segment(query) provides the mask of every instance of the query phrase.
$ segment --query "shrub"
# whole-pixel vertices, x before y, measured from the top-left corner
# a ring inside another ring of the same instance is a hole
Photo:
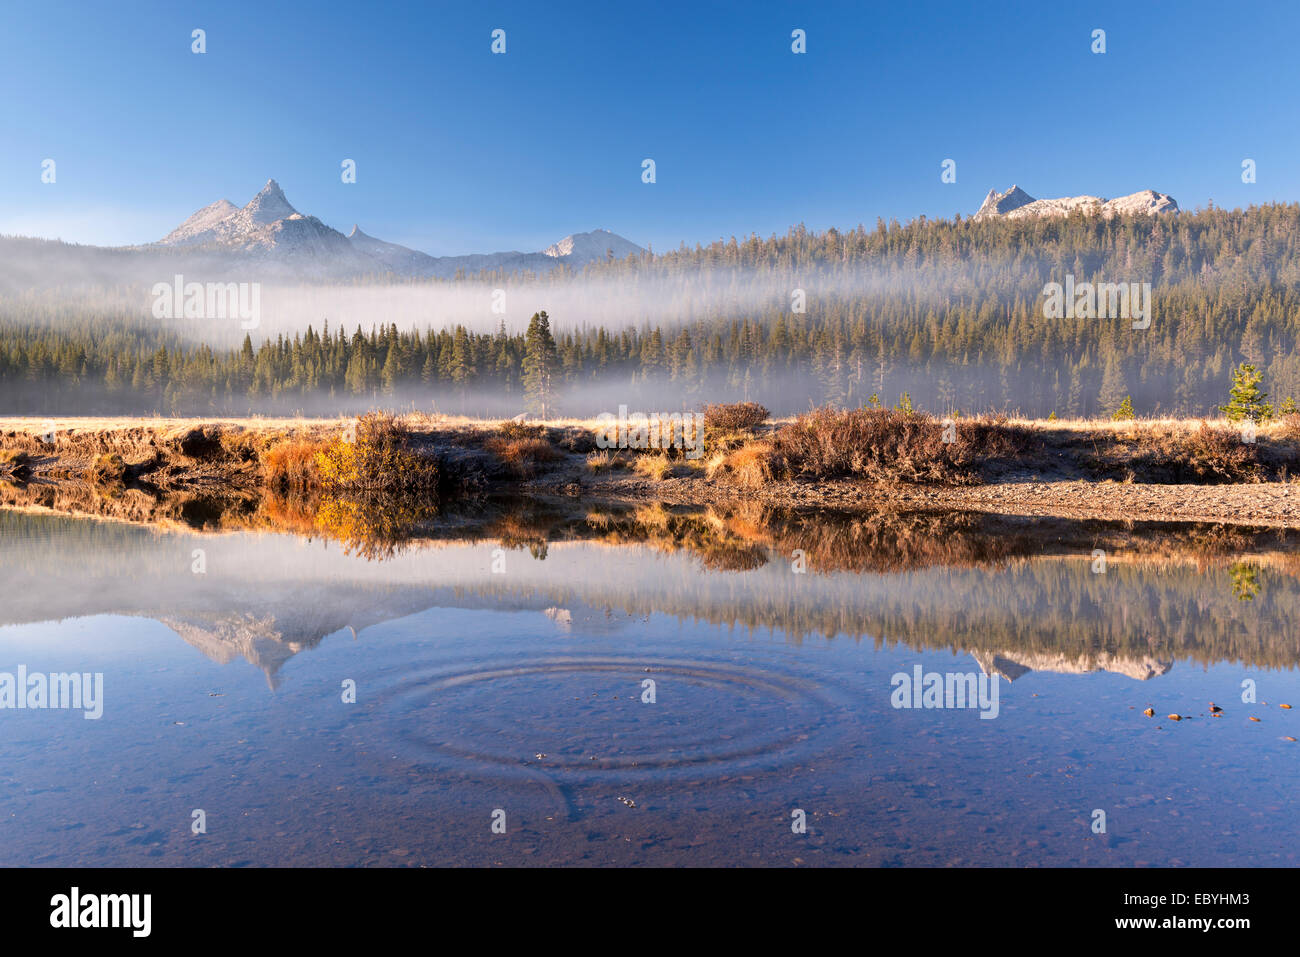
[[[710,476],[720,470],[726,474],[732,483],[747,488],[756,488],[773,481],[774,477],[776,459],[771,442],[754,442],[732,452],[711,463]]]
[[[544,437],[547,428],[541,424],[529,424],[513,420],[504,420],[496,428],[495,437],[507,440],[536,439]]]
[[[509,438],[494,436],[485,443],[485,447],[520,478],[530,478],[542,470],[541,466],[560,458],[560,453],[544,438]]]
[[[357,421],[355,441],[343,436],[336,437],[315,455],[315,465],[322,485],[329,489],[369,490],[436,489],[440,471],[436,459],[412,450],[409,433],[388,413],[370,413]]]
[[[644,454],[636,457],[634,464],[634,468],[637,473],[656,481],[661,481],[669,476],[672,472],[673,466],[667,455],[661,454]]]
[[[1021,455],[1032,445],[1029,429],[1007,425],[1005,419],[963,420],[955,429],[954,442],[943,442],[944,425],[927,414],[879,408],[862,408],[845,411],[826,407],[798,416],[794,422],[779,429],[768,443],[752,444],[753,451],[745,455],[733,453],[734,460],[723,464],[737,481],[742,472],[750,483],[762,481],[765,469],[775,477],[823,479],[842,477],[884,481],[948,484],[968,484],[978,481],[980,469]]]
[[[15,470],[26,465],[31,461],[31,457],[27,453],[23,451],[11,449],[0,449],[0,469]]]
[[[751,430],[764,423],[769,417],[769,410],[760,404],[752,402],[710,404],[704,408],[705,427],[726,432]]]
[[[1225,482],[1232,482],[1253,479],[1258,475],[1258,445],[1241,441],[1240,433],[1230,430],[1220,430],[1203,423],[1201,427],[1190,435],[1185,442],[1183,455],[1178,457],[1185,460],[1186,467],[1195,479]]]
[[[262,462],[264,478],[267,485],[278,490],[296,490],[310,488],[320,483],[318,455],[324,450],[321,443],[301,438],[292,438],[284,440],[270,448],[263,457]]]

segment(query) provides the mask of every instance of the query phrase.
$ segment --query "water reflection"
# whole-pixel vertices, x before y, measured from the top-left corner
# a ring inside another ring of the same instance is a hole
[[[967,514],[821,514],[567,501],[497,502],[437,512],[413,502],[134,500],[129,492],[114,502],[53,502],[114,517],[95,521],[37,508],[0,511],[0,668],[104,672],[103,720],[59,712],[0,712],[0,864],[402,864],[1298,864],[1300,825],[1289,795],[1297,755],[1291,701],[1300,696],[1298,540],[1293,533],[1211,525],[1074,522]],[[898,709],[891,701],[893,675],[914,672],[986,674],[1001,692],[995,721],[969,710]],[[192,808],[205,808],[213,828],[200,840],[188,832]],[[1090,813],[1104,806],[1112,830],[1093,834]],[[509,837],[491,835],[489,813],[506,813]],[[808,833],[791,835],[791,809],[807,812]]]
[[[7,584],[0,625],[110,613],[155,619],[217,662],[243,658],[261,667],[273,687],[284,662],[333,633],[362,629],[434,607],[529,609],[544,612],[564,631],[601,627],[586,618],[574,620],[571,605],[634,617],[654,614],[774,632],[796,645],[815,635],[972,653],[985,671],[1013,680],[1030,670],[1072,674],[1103,670],[1143,680],[1164,675],[1178,659],[1289,668],[1300,661],[1300,634],[1276,624],[1298,619],[1300,536],[1293,532],[1210,525],[1020,519],[976,513],[811,514],[754,508],[683,508],[510,501],[441,514],[414,501],[330,500],[304,503],[270,499],[232,513],[190,506],[195,526],[88,521],[31,511],[0,511],[0,572]]]

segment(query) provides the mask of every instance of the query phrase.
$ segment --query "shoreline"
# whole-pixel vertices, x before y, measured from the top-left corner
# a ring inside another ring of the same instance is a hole
[[[1202,522],[1300,529],[1300,484],[1295,480],[1183,483],[1143,481],[1129,468],[1124,479],[1086,474],[1098,430],[1117,436],[1115,448],[1104,453],[1124,466],[1122,439],[1140,449],[1145,429],[1194,431],[1199,421],[1088,425],[1027,423],[1048,439],[1016,461],[991,464],[975,481],[953,484],[844,478],[805,479],[773,478],[759,483],[731,481],[726,451],[763,444],[773,428],[738,439],[730,435],[710,461],[673,461],[662,476],[643,473],[631,452],[615,467],[592,468],[587,456],[596,445],[591,421],[561,420],[528,426],[544,436],[547,458],[512,464],[496,446],[510,422],[427,418],[412,428],[421,448],[437,459],[445,481],[459,486],[446,500],[462,494],[537,496],[631,505],[732,506],[748,503],[774,508],[854,513],[967,511],[1011,516],[1134,521]],[[137,496],[160,499],[178,495],[197,500],[252,499],[270,490],[265,463],[268,450],[287,443],[328,443],[344,433],[340,419],[107,419],[86,417],[54,419],[54,442],[41,439],[50,420],[0,418],[0,505],[13,506],[84,502],[88,508],[67,508],[82,513],[149,512]],[[118,472],[105,478],[91,472],[106,457],[118,462]]]

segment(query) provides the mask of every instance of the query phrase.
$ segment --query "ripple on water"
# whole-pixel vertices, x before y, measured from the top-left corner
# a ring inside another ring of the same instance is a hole
[[[419,763],[499,776],[536,778],[538,772],[558,781],[574,781],[611,772],[662,777],[713,779],[726,774],[797,766],[827,752],[849,714],[841,696],[821,682],[755,666],[724,661],[671,658],[556,655],[493,662],[455,663],[405,670],[379,693],[381,707],[393,717],[407,758]],[[654,703],[644,701],[646,679],[654,680]]]

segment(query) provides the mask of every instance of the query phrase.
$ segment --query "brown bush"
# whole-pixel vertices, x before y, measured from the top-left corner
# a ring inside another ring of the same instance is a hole
[[[14,449],[0,449],[0,470],[11,470],[16,471],[30,463],[31,457],[27,452]]]
[[[710,404],[704,408],[704,428],[728,432],[751,430],[764,423],[769,417],[769,410],[760,404],[752,402]]]
[[[541,424],[529,424],[512,420],[504,420],[496,428],[496,437],[506,440],[539,439],[545,437],[546,427]]]
[[[844,411],[826,407],[804,414],[774,434],[769,459],[775,471],[784,471],[788,477],[822,479],[842,477],[927,484],[971,484],[979,481],[981,469],[1012,463],[1030,449],[1033,437],[1027,428],[1008,425],[1004,419],[977,419],[954,423],[954,442],[943,442],[944,424],[924,413],[864,408]]]
[[[544,438],[508,438],[500,436],[495,436],[485,441],[485,448],[494,455],[520,478],[530,478],[542,471],[542,466],[561,457],[560,453]]]
[[[1215,429],[1203,422],[1201,427],[1183,441],[1182,456],[1176,450],[1173,464],[1176,468],[1181,465],[1190,477],[1202,481],[1235,482],[1257,478],[1259,472],[1258,445],[1243,442],[1238,431]]]
[[[278,490],[299,490],[314,487],[321,481],[316,457],[327,448],[322,443],[302,438],[288,438],[271,447],[262,458],[264,480],[269,487]]]

